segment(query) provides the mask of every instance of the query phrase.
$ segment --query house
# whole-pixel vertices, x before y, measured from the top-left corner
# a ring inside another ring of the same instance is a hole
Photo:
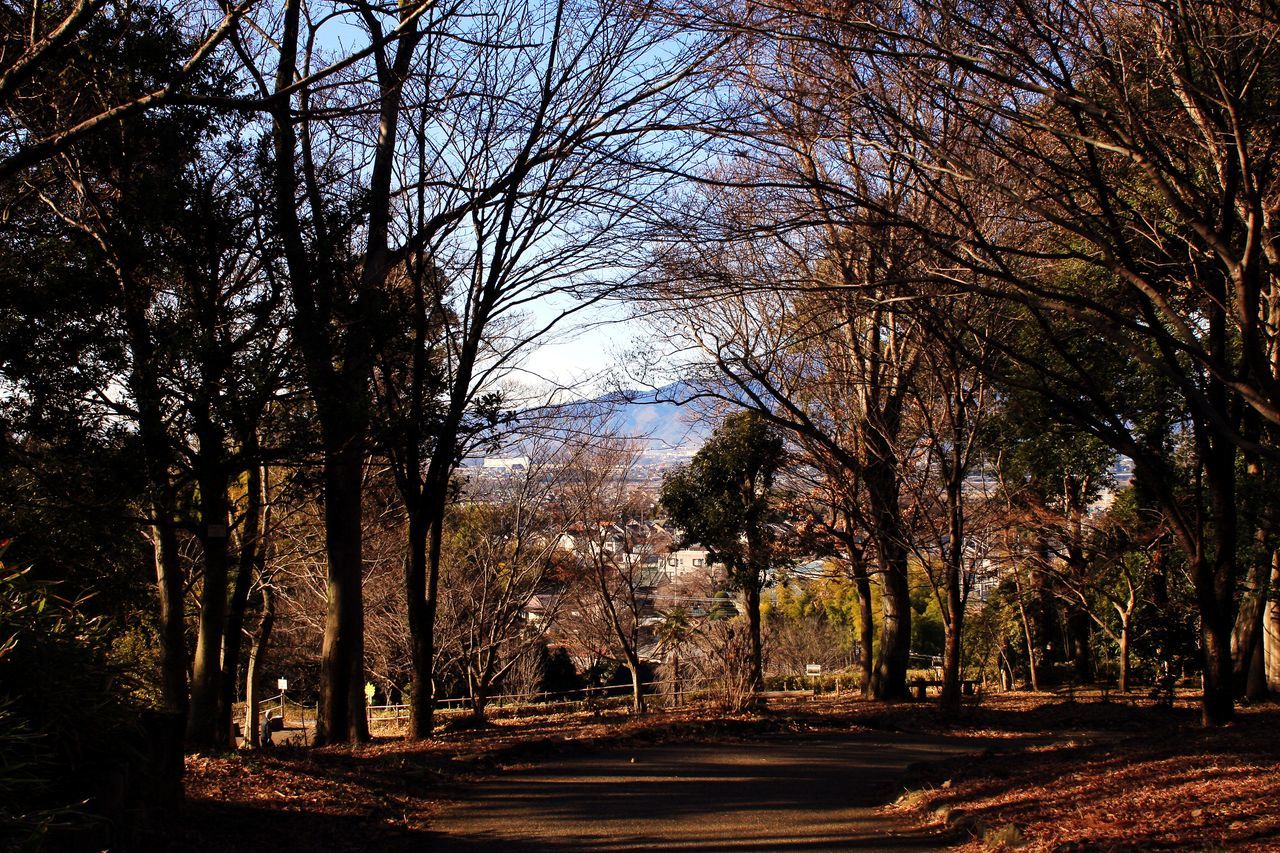
[[[561,597],[558,591],[537,591],[526,603],[523,611],[524,619],[535,626],[544,627],[548,624],[548,619],[557,612]]]
[[[704,578],[716,574],[720,567],[712,562],[707,549],[699,545],[690,545],[689,547],[667,553],[665,571],[668,579],[674,581],[683,581],[698,578]]]

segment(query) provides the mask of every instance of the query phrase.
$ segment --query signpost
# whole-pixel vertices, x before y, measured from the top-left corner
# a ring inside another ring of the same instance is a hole
[[[281,724],[283,727],[285,712],[285,692],[288,687],[288,680],[282,677],[278,679],[277,684],[278,688],[280,691],[280,716]]]
[[[811,682],[811,689],[814,695],[817,696],[816,682],[816,678],[822,674],[822,668],[821,664],[811,663],[806,665],[805,671]]]

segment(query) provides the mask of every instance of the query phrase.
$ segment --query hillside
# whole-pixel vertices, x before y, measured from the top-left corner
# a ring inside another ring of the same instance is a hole
[[[611,395],[594,402],[614,409],[612,424],[621,434],[644,441],[646,445],[645,457],[656,458],[691,455],[704,443],[712,427],[689,407],[670,401],[678,396],[673,385],[656,391],[632,392]]]

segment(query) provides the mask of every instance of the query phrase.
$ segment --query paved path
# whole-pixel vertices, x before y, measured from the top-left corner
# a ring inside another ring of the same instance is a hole
[[[978,750],[987,744],[971,740],[888,734],[812,735],[759,742],[649,747],[559,760],[509,772],[472,785],[437,817],[431,849],[455,851],[694,851],[917,850],[943,847],[940,839],[875,813],[875,807],[893,798],[904,769],[910,764]]]

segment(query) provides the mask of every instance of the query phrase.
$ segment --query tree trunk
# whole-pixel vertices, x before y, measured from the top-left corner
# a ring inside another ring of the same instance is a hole
[[[911,641],[911,614],[908,572],[908,558],[902,534],[897,464],[890,448],[883,447],[876,450],[876,462],[867,466],[864,476],[872,525],[872,536],[877,550],[882,580],[882,603],[883,617],[879,655],[872,681],[872,696],[879,700],[910,699],[906,681]]]
[[[425,597],[423,609],[422,637],[421,642],[424,650],[422,658],[424,669],[423,678],[428,692],[424,709],[426,736],[430,734],[433,726],[434,708],[434,664],[435,640],[434,631],[439,600],[438,587],[443,548],[443,530],[450,467],[446,466],[443,474],[429,495],[432,499]]]
[[[849,568],[858,598],[858,664],[860,672],[860,691],[863,699],[869,699],[871,695],[871,687],[874,674],[873,649],[874,642],[873,607],[871,596],[871,589],[867,566],[861,554],[855,551],[856,545],[850,541],[847,545],[850,549]]]
[[[432,625],[427,613],[428,536],[430,529],[422,507],[414,507],[409,512],[408,548],[405,583],[411,651],[411,681],[409,689],[410,721],[408,736],[412,739],[430,738],[433,726],[433,662]]]
[[[1028,673],[1032,692],[1039,692],[1038,671],[1036,657],[1035,637],[1030,619],[1028,618],[1027,609],[1024,602],[1023,588],[1017,568],[1015,567],[1014,576],[1018,607],[1028,651]]]
[[[963,525],[959,521],[952,529],[952,552],[949,556],[945,591],[947,604],[944,620],[945,640],[943,666],[943,680],[940,702],[941,711],[948,716],[957,713],[961,706],[961,658],[964,618],[964,602],[962,593]],[[959,500],[958,489],[955,498]]]
[[[362,585],[362,504],[363,456],[362,443],[354,437],[342,445],[326,449],[324,464],[324,501],[328,566],[328,602],[322,651],[320,689],[315,745],[367,740],[369,736],[364,704],[363,634],[364,624]]]
[[[1233,665],[1233,678],[1237,695],[1246,695],[1248,681],[1253,670],[1253,657],[1262,652],[1263,645],[1260,641],[1262,631],[1265,605],[1268,593],[1268,579],[1280,561],[1280,550],[1272,550],[1269,569],[1264,569],[1257,560],[1251,562],[1244,584],[1244,593],[1241,599],[1231,638]]]
[[[761,592],[758,580],[747,583],[745,591],[749,632],[749,644],[750,690],[754,693],[763,692],[764,684],[762,662],[761,618],[760,608]]]
[[[632,652],[627,655],[628,665],[631,671],[633,712],[637,715],[643,715],[646,711],[646,706],[641,677],[641,664],[638,654]]]
[[[1252,702],[1265,701],[1269,696],[1267,685],[1262,632],[1258,631],[1255,635],[1255,648],[1250,657],[1250,666],[1246,681],[1245,697]]]
[[[1093,682],[1093,669],[1091,643],[1092,621],[1087,610],[1080,606],[1073,605],[1068,607],[1066,622],[1066,637],[1069,655],[1074,671],[1075,680],[1082,685]]]
[[[1204,410],[1191,407],[1193,432],[1208,497],[1210,532],[1206,535],[1203,523],[1198,527],[1199,548],[1185,549],[1196,557],[1192,560],[1192,580],[1200,612],[1204,668],[1204,691],[1202,699],[1202,721],[1205,726],[1227,725],[1234,717],[1234,692],[1232,678],[1231,638],[1236,616],[1235,597],[1238,566],[1237,553],[1239,524],[1237,478],[1238,446],[1219,424],[1224,421],[1228,429],[1239,429],[1241,405],[1238,393],[1216,378],[1210,377],[1204,398]],[[1225,358],[1228,348],[1228,327],[1224,307],[1228,284],[1219,276],[1207,276],[1207,292],[1220,298],[1207,312],[1208,345],[1215,358]],[[1206,539],[1212,546],[1212,558],[1205,552]]]
[[[961,642],[963,622],[963,610],[958,610],[944,622],[945,639],[943,663],[943,681],[940,700],[940,708],[943,713],[950,715],[959,711],[961,706]]]
[[[246,741],[256,748],[262,746],[259,742],[259,713],[261,677],[259,670],[266,657],[275,616],[274,605],[274,595],[270,586],[265,586],[263,590],[263,610],[257,638],[251,649],[246,674],[246,702],[245,725],[247,730],[245,734]]]
[[[1057,601],[1052,588],[1052,579],[1044,567],[1048,567],[1052,559],[1052,547],[1041,532],[1037,535],[1036,558],[1028,567],[1027,594],[1024,617],[1033,645],[1029,646],[1029,653],[1036,663],[1038,673],[1041,664],[1052,663],[1053,640],[1057,638]]]
[[[222,678],[218,708],[219,726],[222,731],[231,732],[235,696],[240,677],[240,662],[242,649],[245,617],[250,589],[255,571],[260,575],[265,561],[264,510],[266,499],[265,479],[261,466],[255,463],[249,468],[245,513],[239,538],[240,545],[237,572],[233,583],[223,640],[221,668]]]
[[[1216,530],[1214,536],[1218,548],[1212,561],[1202,555],[1193,561],[1192,576],[1201,618],[1201,638],[1203,662],[1202,724],[1208,727],[1228,724],[1234,716],[1234,690],[1231,645],[1231,637],[1235,620],[1233,607],[1234,577],[1234,526],[1229,525],[1227,530]],[[1222,494],[1214,496],[1215,514],[1222,523]]]
[[[478,723],[485,721],[487,705],[490,701],[490,692],[487,686],[483,683],[483,679],[472,679],[471,689],[472,711],[472,719]]]
[[[413,673],[411,682],[410,738],[419,739],[430,738],[433,729],[434,713],[434,630],[438,605],[438,586],[443,545],[443,528],[448,499],[448,488],[458,443],[458,429],[461,421],[460,394],[455,387],[453,404],[446,422],[436,437],[436,444],[417,502],[419,507],[411,513],[410,559],[418,561],[411,566],[413,574],[409,598],[409,624],[411,636]],[[464,388],[469,387],[471,367],[474,363],[475,346],[469,342],[460,359],[458,379]]]
[[[1231,646],[1231,639],[1235,618],[1233,609],[1234,575],[1234,527],[1223,514],[1223,501],[1226,495],[1216,489],[1213,498],[1215,514],[1221,525],[1214,533],[1216,552],[1212,561],[1200,553],[1192,562],[1192,578],[1201,619],[1201,640],[1203,663],[1202,723],[1206,726],[1225,725],[1232,720],[1234,713],[1234,691]]]
[[[188,705],[187,661],[184,616],[183,574],[180,567],[176,531],[170,522],[164,520],[152,527],[152,535],[160,610],[160,660],[163,709],[181,715],[185,721]],[[162,517],[157,507],[156,516]]]
[[[160,655],[162,699],[165,710],[180,715],[184,723],[189,705],[184,610],[184,575],[180,562],[175,522],[177,499],[170,463],[172,453],[164,419],[162,395],[158,378],[156,349],[148,316],[152,295],[121,268],[116,266],[115,271],[121,291],[123,313],[132,361],[129,383],[138,411],[138,428],[144,455],[144,463],[152,520],[152,538],[160,613]]]
[[[859,599],[859,663],[861,674],[860,690],[863,699],[871,698],[872,683],[874,678],[874,633],[873,610],[870,581],[864,566],[861,574],[855,576],[855,585]]]
[[[952,715],[959,711],[961,706],[961,647],[964,618],[963,571],[965,532],[965,521],[963,499],[963,480],[959,478],[960,467],[957,463],[953,468],[958,475],[947,482],[948,526],[949,545],[942,550],[945,563],[945,589],[944,628],[945,636],[943,678],[940,705],[943,714]]]
[[[672,660],[671,664],[672,680],[672,703],[674,707],[680,707],[682,698],[681,683],[680,662],[678,646],[672,649]]]
[[[886,564],[883,574],[882,608],[883,614],[880,648],[872,683],[872,696],[878,700],[905,699],[909,698],[906,680],[910,654],[911,620],[910,596],[905,555]]]
[[[1269,586],[1270,591],[1264,606],[1263,631],[1263,661],[1265,672],[1265,680],[1268,691],[1272,696],[1280,695],[1280,565],[1273,561]]]
[[[1231,639],[1235,621],[1236,548],[1237,520],[1235,464],[1237,450],[1226,438],[1219,438],[1201,459],[1205,471],[1214,523],[1211,536],[1214,547],[1212,561],[1201,553],[1192,563],[1192,578],[1201,617],[1202,648],[1204,657],[1204,691],[1202,699],[1202,721],[1205,726],[1225,725],[1234,718],[1234,691],[1232,666]]]
[[[223,681],[221,662],[227,606],[228,570],[228,528],[227,481],[220,460],[206,458],[221,455],[221,439],[216,437],[217,447],[203,448],[200,479],[201,537],[204,549],[204,575],[202,587],[195,659],[193,664],[191,702],[186,734],[189,747],[200,749],[226,749],[230,730],[219,725],[219,703]],[[209,439],[206,435],[201,441],[202,446]]]
[[[364,710],[362,558],[362,481],[365,443],[370,422],[369,384],[372,373],[373,298],[366,291],[367,282],[386,272],[373,257],[377,234],[381,233],[387,199],[371,189],[368,200],[370,247],[365,253],[360,288],[352,294],[349,283],[335,280],[340,249],[325,240],[323,227],[311,240],[299,214],[299,121],[306,120],[307,110],[295,112],[290,95],[284,95],[272,106],[272,134],[274,154],[273,210],[288,270],[293,306],[293,331],[323,434],[323,476],[328,584],[315,743],[319,745],[368,739],[368,721]],[[285,0],[280,17],[275,92],[287,92],[297,79],[302,12],[301,0]],[[311,196],[313,222],[324,222],[324,213],[310,156],[301,157],[306,193]],[[394,130],[384,124],[379,130],[380,142]],[[303,135],[304,153],[308,155],[309,135]]]
[[[1118,690],[1122,693],[1128,693],[1130,688],[1130,680],[1131,660],[1130,649],[1131,627],[1133,610],[1131,606],[1127,611],[1121,614],[1121,620],[1119,644],[1119,657]]]
[[[1218,726],[1230,723],[1234,715],[1234,695],[1230,646],[1231,621],[1223,618],[1221,613],[1208,612],[1203,615],[1201,636],[1204,663],[1202,709],[1202,723],[1206,726]]]
[[[1074,680],[1079,684],[1091,684],[1094,679],[1091,639],[1093,623],[1087,607],[1083,602],[1072,600],[1066,606],[1065,633],[1066,652],[1074,670]],[[1066,567],[1073,589],[1082,589],[1087,585],[1090,566],[1085,550],[1084,518],[1085,508],[1080,505],[1073,490],[1068,525],[1068,546],[1066,550]]]

